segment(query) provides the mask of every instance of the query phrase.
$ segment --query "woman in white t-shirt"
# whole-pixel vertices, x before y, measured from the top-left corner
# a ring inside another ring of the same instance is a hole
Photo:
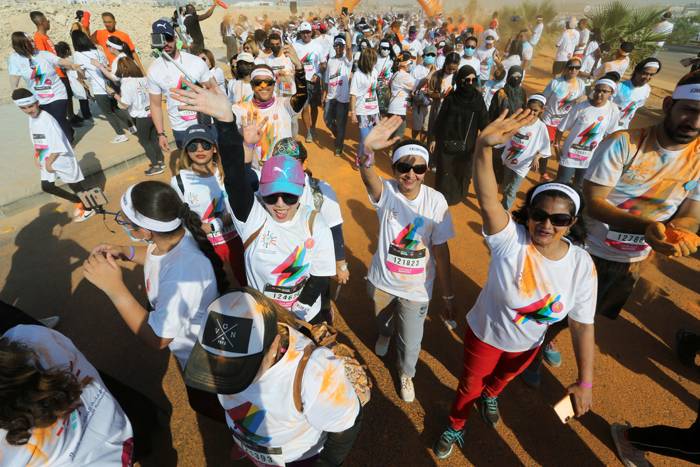
[[[116,221],[134,242],[148,242],[147,246],[121,246],[110,244],[101,244],[95,247],[82,267],[85,278],[108,295],[125,323],[146,345],[159,350],[169,347],[180,367],[184,368],[200,330],[200,323],[207,306],[228,287],[222,263],[202,229],[200,217],[181,201],[175,190],[167,184],[157,181],[145,181],[129,187],[120,200],[121,210],[116,217]],[[124,283],[121,268],[116,260],[133,262],[144,267],[145,291],[152,311],[147,311],[134,296]],[[216,419],[222,419],[224,414],[208,412],[204,407],[209,406],[206,396],[188,388],[189,403],[195,410]]]
[[[236,57],[235,71],[231,80],[229,80],[226,86],[226,93],[230,102],[234,105],[248,102],[252,100],[254,95],[251,85],[251,74],[255,65],[253,55],[243,52]]]
[[[396,136],[402,137],[405,131],[408,100],[412,93],[415,86],[415,80],[410,72],[413,63],[411,55],[408,51],[403,51],[397,58],[397,70],[392,77],[390,81],[391,98],[388,109],[387,115],[392,116],[396,115],[401,117],[402,123],[397,130]]]
[[[593,324],[596,304],[597,278],[593,262],[589,254],[580,246],[585,238],[585,227],[581,219],[582,198],[571,186],[557,183],[542,183],[527,192],[525,205],[511,216],[500,204],[491,151],[492,146],[506,143],[521,127],[533,124],[535,117],[526,108],[505,119],[505,112],[481,132],[477,140],[474,172],[475,186],[483,221],[482,227],[491,256],[487,281],[467,317],[467,328],[464,340],[464,366],[450,414],[448,426],[432,449],[440,459],[450,456],[455,443],[462,445],[465,425],[474,403],[479,401],[481,417],[494,427],[500,419],[497,398],[509,382],[524,370],[536,356],[549,326],[567,317],[578,367],[578,381],[567,388],[577,416],[583,415],[591,408],[595,348]]]
[[[455,236],[446,198],[438,191],[424,184],[424,178],[428,169],[429,151],[417,140],[405,140],[394,146],[391,157],[394,179],[382,180],[370,165],[361,164],[360,170],[365,187],[379,219],[379,243],[367,275],[369,296],[373,299],[378,335],[374,352],[381,357],[386,355],[392,336],[396,331],[396,339],[401,399],[410,403],[416,398],[412,380],[420,351],[424,323],[432,295],[435,276],[439,278],[445,315],[443,319],[450,329],[456,328],[453,313],[454,296],[450,272],[450,254],[447,241]],[[367,136],[365,148],[368,157],[374,152],[390,146],[400,138],[391,136],[401,125],[400,117],[396,116],[384,120]]]
[[[165,167],[163,154],[159,145],[155,127],[151,118],[150,107],[150,99],[148,91],[148,81],[134,60],[126,56],[119,60],[115,75],[120,81],[120,93],[114,95],[120,108],[127,110],[134,123],[138,140],[150,162],[149,167],[145,172],[146,176],[156,175],[164,172]]]
[[[379,121],[378,84],[378,75],[374,65],[378,62],[376,50],[368,48],[363,50],[357,64],[357,68],[352,77],[350,89],[350,117],[352,122],[359,125],[359,141],[357,153],[355,159],[355,167],[359,168],[361,158],[366,160],[366,164],[373,164],[373,159],[364,157],[364,140],[372,129]]]
[[[217,85],[222,93],[226,93],[227,89],[226,86],[226,82],[223,70],[216,65],[215,59],[213,53],[207,49],[203,49],[198,55],[206,64],[210,71],[211,75],[215,80]]]
[[[351,35],[347,32],[343,35],[336,36],[333,42],[333,50],[334,56],[329,57],[324,75],[324,87],[322,100],[325,104],[324,111],[324,122],[335,138],[335,155],[340,156],[343,150],[350,98],[349,90],[352,71],[352,47],[349,40]]]
[[[171,179],[170,184],[176,190],[182,201],[188,204],[190,209],[201,218],[203,229],[217,254],[221,259],[226,269],[230,269],[238,284],[246,285],[242,243],[233,224],[232,215],[224,185],[220,156],[215,137],[208,126],[198,124],[186,128],[182,147],[175,170],[175,174]]]

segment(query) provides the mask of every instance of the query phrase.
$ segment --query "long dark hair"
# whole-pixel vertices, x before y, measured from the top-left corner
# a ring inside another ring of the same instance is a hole
[[[12,47],[15,52],[22,56],[30,59],[35,51],[35,49],[31,41],[24,32],[13,32],[11,36]]]
[[[570,228],[569,233],[565,236],[573,243],[579,245],[583,245],[587,236],[587,227],[582,214],[585,208],[585,201],[580,191],[573,184],[565,184],[578,193],[580,200],[580,207],[578,213],[573,202],[569,196],[562,192],[557,190],[546,190],[538,194],[534,201],[532,197],[536,188],[543,184],[539,184],[530,188],[526,194],[525,203],[518,209],[512,212],[512,217],[515,222],[522,225],[527,226],[529,218],[529,213],[528,208],[537,204],[544,197],[558,198],[567,201],[570,215],[578,219]]]
[[[135,185],[132,191],[132,203],[137,212],[156,220],[167,222],[177,218],[181,219],[184,227],[190,232],[202,252],[210,261],[214,270],[219,293],[224,293],[228,287],[228,283],[221,258],[216,254],[214,249],[203,230],[201,220],[197,214],[190,210],[188,205],[182,201],[173,188],[168,184],[158,181],[144,181]],[[165,236],[176,233],[180,227],[173,231],[159,234]]]
[[[0,428],[7,431],[6,440],[9,445],[24,445],[31,439],[32,429],[48,427],[77,407],[83,388],[93,380],[89,376],[80,380],[67,368],[44,369],[39,362],[35,353],[22,343],[11,341],[7,338],[0,338]]]
[[[96,46],[90,39],[83,31],[78,29],[71,31],[71,38],[73,49],[77,52],[86,52],[92,50],[96,50]]]
[[[114,35],[110,35],[108,38],[110,43],[111,42],[122,47],[122,48],[121,52],[125,54],[125,55],[133,60],[133,54],[129,46],[123,41],[118,37]]]

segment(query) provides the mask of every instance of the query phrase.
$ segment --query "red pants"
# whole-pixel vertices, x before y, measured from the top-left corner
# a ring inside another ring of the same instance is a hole
[[[473,404],[482,394],[492,397],[498,396],[510,381],[527,368],[536,355],[539,347],[522,352],[509,352],[501,350],[482,341],[474,334],[468,325],[464,340],[464,366],[457,390],[456,398],[451,409],[449,418],[450,426],[456,430],[462,430],[467,420]]]
[[[242,288],[247,285],[247,283],[244,263],[243,246],[240,237],[237,236],[224,243],[213,246],[216,253],[221,259],[224,264],[224,269],[226,269],[226,264],[230,265],[232,272]]]

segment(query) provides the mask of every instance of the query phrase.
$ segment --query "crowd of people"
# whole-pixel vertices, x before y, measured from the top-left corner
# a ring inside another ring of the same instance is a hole
[[[653,253],[671,257],[693,256],[700,245],[700,70],[686,74],[663,102],[663,120],[651,126],[635,125],[635,115],[650,96],[650,82],[661,69],[662,61],[652,56],[631,61],[634,43],[606,44],[585,19],[568,18],[556,42],[550,83],[531,94],[522,86],[548,26],[541,15],[510,38],[502,37],[497,13],[485,27],[459,18],[410,14],[361,14],[294,15],[287,21],[227,16],[219,27],[232,79],[219,67],[198,23],[212,16],[218,2],[200,14],[191,4],[150,25],[155,59],[146,67],[128,34],[118,29],[113,13],[101,13],[104,28],[91,33],[90,13],[80,10],[70,31],[71,44],[49,41],[50,20],[40,12],[31,12],[36,33],[14,32],[8,66],[14,104],[27,115],[42,190],[76,204],[74,221],[87,221],[99,207],[84,204],[80,197],[87,185],[72,147],[73,129],[91,119],[93,101],[114,131],[115,145],[135,134],[149,161],[144,178],[171,171],[170,184],[146,178],[121,193],[116,221],[134,243],[96,245],[83,265],[84,278],[105,293],[129,329],[148,346],[173,352],[183,376],[192,409],[228,426],[235,442],[232,459],[247,457],[259,466],[342,466],[359,433],[369,389],[354,358],[318,335],[335,333],[331,280],[343,285],[351,279],[344,248],[342,196],[306,167],[307,145],[316,143],[319,112],[332,136],[334,157],[349,155],[379,220],[376,247],[366,278],[376,323],[375,353],[383,358],[394,343],[400,398],[408,403],[430,394],[416,394],[413,381],[436,278],[443,324],[458,330],[449,242],[456,237],[450,207],[465,200],[472,184],[480,210],[482,231],[491,256],[486,282],[466,317],[463,370],[443,429],[430,448],[442,460],[464,443],[464,430],[474,403],[488,426],[499,424],[499,394],[518,375],[530,386],[539,386],[541,362],[563,364],[554,336],[569,325],[578,377],[567,388],[574,415],[583,416],[594,402],[595,317],[617,318],[639,279],[640,267]],[[0,465],[129,464],[147,454],[158,415],[148,400],[95,369],[65,336],[7,304],[0,318]],[[646,465],[645,450],[700,463],[700,422],[688,428],[611,426],[613,439],[624,465]],[[147,304],[123,282],[122,263],[142,265]],[[678,338],[680,359],[691,366],[700,348],[699,335],[683,329]],[[391,176],[383,179],[374,168],[379,157],[390,159]],[[515,205],[522,184],[532,170],[539,180]],[[356,131],[359,145],[352,155],[345,140]],[[558,162],[555,178],[549,174],[547,162],[553,155]],[[425,183],[428,172],[435,172],[434,188]]]

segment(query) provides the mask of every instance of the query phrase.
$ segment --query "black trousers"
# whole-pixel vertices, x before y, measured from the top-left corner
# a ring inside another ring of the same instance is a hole
[[[74,192],[72,193],[56,186],[55,182],[50,182],[42,179],[41,184],[42,191],[56,196],[74,203],[80,203],[81,201],[76,193],[83,191],[86,191],[82,184],[82,182],[68,183],[69,188]]]
[[[66,116],[67,113],[68,99],[60,99],[44,105],[40,105],[40,108],[54,117],[60,126],[70,143],[72,144],[74,139],[74,131]]]
[[[151,165],[156,165],[164,162],[164,157],[159,145],[154,124],[150,117],[145,117],[143,118],[134,118],[134,123],[136,127],[137,131],[136,135],[140,144],[143,147]]]

